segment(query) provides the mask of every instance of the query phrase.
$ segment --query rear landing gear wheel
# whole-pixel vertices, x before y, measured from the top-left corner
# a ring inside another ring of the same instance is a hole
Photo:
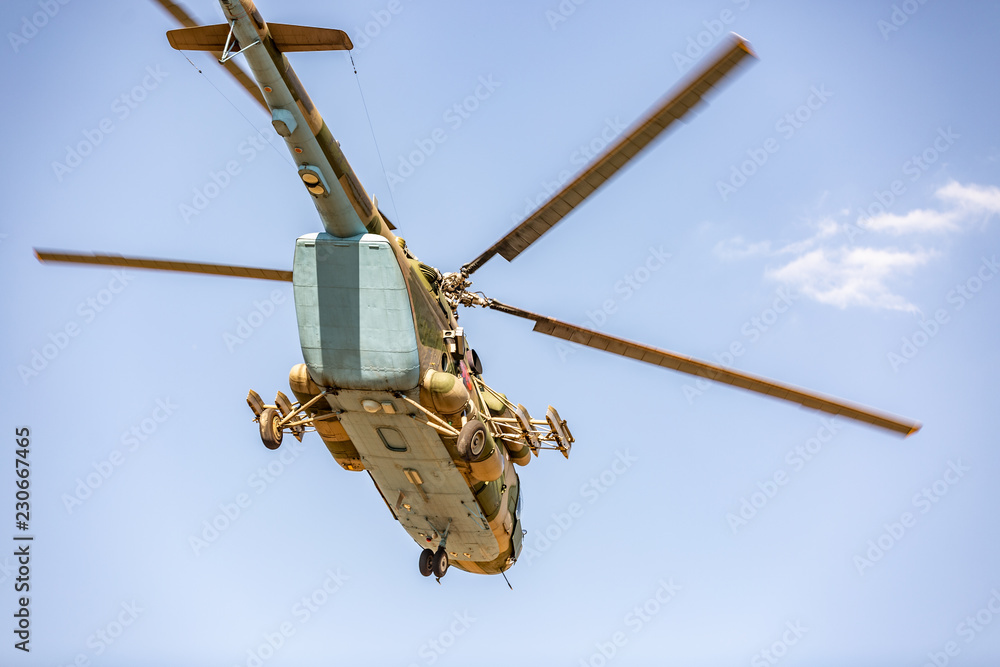
[[[439,548],[433,555],[432,565],[433,573],[438,580],[445,576],[449,566],[449,562],[447,553],[443,548]]]
[[[276,450],[281,444],[283,435],[283,431],[279,426],[281,415],[275,408],[266,408],[261,413],[259,419],[260,433],[263,444],[270,450]]]
[[[433,566],[434,553],[431,549],[427,548],[421,552],[419,559],[419,570],[422,576],[428,577],[432,574]]]

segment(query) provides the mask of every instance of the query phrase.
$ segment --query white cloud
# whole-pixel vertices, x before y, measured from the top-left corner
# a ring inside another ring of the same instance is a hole
[[[951,202],[957,206],[965,213],[984,213],[988,215],[1000,213],[1000,188],[993,186],[982,186],[974,184],[964,186],[955,181],[951,181],[936,192],[936,196],[942,200]]]
[[[742,236],[738,236],[718,242],[713,250],[716,256],[724,260],[742,259],[757,255],[769,256],[767,255],[800,254],[810,249],[820,240],[835,236],[840,230],[840,225],[834,220],[830,218],[825,218],[814,224],[818,229],[815,235],[802,241],[790,242],[772,250],[772,241],[762,241],[754,243],[747,242]]]
[[[840,230],[840,225],[834,220],[830,218],[824,218],[814,225],[817,229],[816,233],[812,236],[802,241],[787,243],[776,251],[776,254],[791,254],[796,255],[804,253],[814,247],[818,242],[836,235]]]
[[[834,249],[819,249],[811,251],[797,258],[780,268],[766,271],[766,277],[787,284],[798,292],[819,302],[843,308],[850,306],[863,306],[915,312],[917,308],[891,290],[886,283],[901,273],[906,273],[928,261],[935,253],[919,251],[911,252],[865,248],[841,248]]]
[[[740,235],[717,243],[713,250],[716,255],[723,260],[740,259],[756,255],[765,255],[770,253],[770,241],[765,241],[751,244],[746,242]]]
[[[815,232],[804,240],[775,244],[770,241],[749,242],[740,237],[721,242],[715,248],[716,254],[724,259],[737,259],[757,255],[781,259],[785,264],[765,270],[765,277],[785,284],[798,292],[819,302],[840,307],[861,306],[913,312],[918,309],[902,296],[893,291],[893,284],[936,256],[936,252],[916,245],[908,251],[894,247],[881,248],[842,243],[845,237],[852,243],[859,234],[872,233],[861,237],[872,245],[885,238],[935,236],[959,232],[976,224],[983,224],[1000,211],[1000,187],[973,184],[965,185],[952,181],[937,190],[934,195],[941,205],[897,214],[886,212],[858,222],[839,222],[833,218],[825,218],[813,224]],[[848,208],[839,212],[839,218],[846,219],[850,214]]]
[[[950,205],[946,210],[918,209],[899,215],[886,212],[867,219],[862,226],[867,230],[898,235],[917,233],[939,233],[959,231],[963,225],[987,219],[994,214],[1000,213],[1000,188],[972,184],[965,186],[954,180],[935,191],[935,197]]]
[[[942,212],[925,209],[917,209],[903,215],[896,215],[889,213],[882,214],[868,219],[864,226],[868,231],[885,232],[898,235],[913,233],[958,231],[959,227],[957,223],[958,217],[954,212]]]

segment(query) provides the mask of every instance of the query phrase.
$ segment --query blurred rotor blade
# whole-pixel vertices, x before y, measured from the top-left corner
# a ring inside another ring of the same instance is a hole
[[[643,362],[668,368],[799,404],[805,407],[841,416],[908,436],[920,429],[921,423],[872,410],[865,407],[749,374],[736,371],[717,365],[618,338],[539,315],[491,300],[487,307],[503,312],[534,321],[534,331]]]
[[[280,270],[219,264],[189,262],[131,257],[107,254],[89,254],[35,249],[36,257],[42,262],[53,262],[107,266],[227,276],[291,282],[293,272]]]
[[[239,84],[250,93],[269,115],[271,111],[267,106],[262,93],[255,81],[231,59],[224,63],[220,63]],[[160,6],[173,16],[176,21],[185,27],[202,27],[187,12],[183,6],[167,0],[155,0]],[[224,55],[220,52],[212,52],[217,61]]]
[[[732,32],[725,44],[712,61],[689,78],[689,83],[670,93],[624,135],[591,162],[589,166],[561,190],[555,194],[500,240],[462,268],[465,274],[470,275],[495,255],[499,254],[510,261],[539,238],[612,177],[665,130],[699,104],[706,93],[747,57],[755,56],[748,42]]]

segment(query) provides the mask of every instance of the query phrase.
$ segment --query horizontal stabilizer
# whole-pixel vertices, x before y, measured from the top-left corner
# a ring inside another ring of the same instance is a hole
[[[353,50],[353,44],[346,32],[340,30],[293,25],[268,23],[268,29],[277,49],[282,52],[322,51],[337,50]]]
[[[277,50],[281,52],[344,50],[352,49],[353,45],[349,37],[344,31],[332,29],[269,23],[268,30]],[[230,28],[227,24],[212,25],[183,28],[167,31],[167,38],[172,48],[179,50],[194,50],[220,53],[224,51]]]
[[[250,76],[243,71],[234,61],[230,60],[224,63],[220,63],[255,100],[270,114],[270,110],[267,105],[262,93],[257,85]],[[197,23],[182,6],[168,0],[156,0],[160,5],[176,20],[182,25],[189,28],[198,27]],[[215,55],[220,59],[222,52],[222,48]]]
[[[170,46],[177,50],[193,50],[223,53],[230,27],[226,24],[214,25],[193,27],[170,30],[166,33]]]

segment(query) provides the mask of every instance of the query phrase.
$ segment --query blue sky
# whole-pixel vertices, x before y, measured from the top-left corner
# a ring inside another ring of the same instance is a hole
[[[172,20],[151,2],[16,2],[0,8],[6,79],[2,311],[7,319],[0,388],[10,449],[17,425],[32,428],[32,653],[1,646],[2,664],[205,665],[430,664],[720,664],[993,665],[1000,657],[997,425],[1000,178],[996,40],[1000,7],[979,2],[512,2],[502,6],[452,2],[258,3],[267,21],[343,28],[353,36],[358,79],[345,53],[291,54],[292,64],[361,178],[422,261],[453,271],[504,234],[529,207],[681,79],[692,57],[732,29],[749,39],[760,56],[684,125],[675,129],[513,264],[496,258],[475,275],[475,288],[509,304],[922,420],[923,431],[906,440],[851,423],[829,423],[809,411],[555,341],[500,313],[464,311],[461,320],[483,361],[488,382],[537,414],[555,404],[578,438],[571,457],[543,456],[524,469],[526,546],[510,582],[453,571],[441,587],[417,574],[417,548],[393,522],[367,476],[340,470],[316,436],[276,454],[263,449],[243,398],[250,387],[271,397],[300,358],[290,288],[261,282],[39,265],[32,246],[289,268],[295,238],[321,225],[265,115],[206,55],[173,52],[163,35]],[[0,608],[10,622],[16,604],[10,558],[0,557]],[[216,4],[187,2],[188,9],[206,24],[220,21]],[[8,481],[0,505],[14,515],[14,486]],[[2,478],[14,479],[12,453]]]

